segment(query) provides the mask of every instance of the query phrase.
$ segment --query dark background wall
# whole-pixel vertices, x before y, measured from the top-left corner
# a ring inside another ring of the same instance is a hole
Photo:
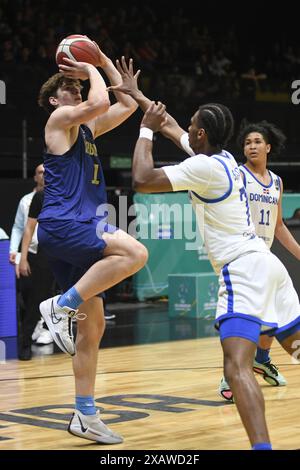
[[[0,226],[5,230],[8,235],[10,235],[19,201],[25,194],[33,191],[34,183],[32,179],[28,180],[14,179],[1,179],[0,184],[1,215],[0,220]]]
[[[140,86],[151,99],[158,99],[166,103],[169,112],[175,116],[183,127],[187,128],[191,116],[200,104],[210,101],[221,102],[230,106],[236,120],[237,130],[242,119],[254,120],[267,119],[276,123],[287,135],[286,152],[279,158],[283,162],[297,162],[300,145],[300,133],[298,127],[300,112],[300,105],[291,104],[292,82],[300,78],[300,53],[298,37],[298,18],[288,5],[281,6],[280,14],[272,2],[252,2],[248,5],[225,2],[199,3],[187,0],[183,4],[167,1],[136,1],[124,2],[115,0],[112,6],[93,0],[85,3],[76,1],[62,0],[54,5],[51,0],[0,0],[0,79],[6,81],[7,103],[0,106],[0,169],[2,177],[21,177],[22,131],[22,121],[27,120],[27,147],[30,168],[40,161],[43,146],[42,139],[46,116],[37,104],[37,96],[41,85],[50,75],[58,71],[54,58],[57,45],[64,36],[76,33],[86,34],[98,42],[105,53],[114,60],[123,54],[134,59],[135,67],[141,69]],[[142,113],[137,113],[129,121],[98,140],[100,155],[131,155]],[[178,161],[182,154],[173,146],[161,142],[160,146],[155,150],[157,160]],[[256,76],[264,76],[264,79],[250,80],[243,76],[253,69]],[[231,149],[236,151],[233,139]]]

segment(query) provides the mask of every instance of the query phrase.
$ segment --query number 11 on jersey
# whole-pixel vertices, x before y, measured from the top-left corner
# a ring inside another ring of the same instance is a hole
[[[270,220],[269,222],[270,216],[270,210],[266,211],[266,213],[264,209],[263,208],[260,212],[261,216],[261,220],[259,222],[260,225],[265,225],[269,226],[270,224]],[[266,214],[266,218],[265,215],[265,213]]]

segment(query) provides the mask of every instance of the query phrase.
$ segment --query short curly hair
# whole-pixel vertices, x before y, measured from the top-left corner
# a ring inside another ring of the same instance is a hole
[[[286,137],[280,129],[275,125],[265,120],[255,123],[248,122],[245,118],[241,124],[240,130],[237,139],[237,143],[238,147],[242,150],[244,149],[245,141],[247,137],[250,133],[256,132],[262,134],[263,138],[266,143],[271,145],[270,155],[280,155],[284,148]]]
[[[39,93],[38,100],[38,104],[50,114],[55,110],[54,106],[50,104],[49,99],[52,95],[56,97],[57,90],[65,86],[79,86],[81,89],[81,84],[79,80],[65,77],[62,73],[57,73],[50,77],[42,86]]]

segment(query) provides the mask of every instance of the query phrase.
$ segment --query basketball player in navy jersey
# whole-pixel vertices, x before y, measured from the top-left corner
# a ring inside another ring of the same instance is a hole
[[[105,325],[101,293],[141,269],[147,261],[147,252],[144,246],[126,233],[107,223],[105,183],[101,163],[94,139],[121,124],[137,109],[136,103],[131,97],[115,92],[117,102],[110,106],[106,85],[98,70],[92,65],[65,59],[65,65],[60,65],[60,72],[51,77],[41,88],[39,102],[50,114],[45,129],[46,152],[44,156],[45,176],[45,197],[42,211],[39,217],[38,240],[48,257],[53,272],[64,294],[44,301],[40,306],[41,313],[57,345],[65,352],[73,356],[73,367],[75,378],[76,400],[75,410],[68,429],[71,434],[101,443],[117,444],[123,441],[120,435],[112,431],[101,421],[94,402],[94,391],[99,343],[103,334]],[[122,82],[120,74],[109,59],[102,52],[101,67],[113,86]],[[82,101],[80,80],[89,80],[90,87],[86,101]],[[76,349],[74,343],[71,320],[77,318]]]
[[[233,156],[223,149],[233,134],[234,121],[230,110],[222,104],[212,103],[201,105],[193,116],[187,134],[166,111],[163,104],[150,102],[136,86],[131,88],[122,85],[111,88],[128,94],[134,98],[142,109],[146,111],[141,123],[140,134],[135,147],[133,159],[133,188],[142,193],[155,193],[188,190],[196,215],[197,222],[204,239],[210,261],[219,278],[220,285],[216,315],[216,325],[219,329],[224,359],[224,372],[234,396],[236,405],[253,450],[272,450],[265,415],[264,398],[253,372],[253,361],[260,334],[268,332],[277,338],[286,351],[291,355],[295,354],[300,335],[300,306],[298,297],[286,269],[277,257],[271,253],[264,241],[256,235],[250,212],[247,195],[238,166]],[[154,168],[152,149],[153,132],[161,132],[192,156],[177,165]],[[122,76],[133,76],[132,65],[128,67],[122,57],[122,65],[116,64]]]
[[[282,204],[283,184],[281,178],[267,168],[268,159],[281,153],[286,139],[282,131],[273,124],[266,121],[256,123],[243,123],[240,130],[237,140],[238,145],[246,157],[246,162],[240,169],[246,191],[248,196],[251,214],[257,235],[264,240],[267,246],[271,248],[275,236],[284,247],[300,261],[300,246],[282,220]],[[286,386],[286,380],[275,365],[271,362],[270,349],[274,338],[261,334],[254,363],[254,370],[263,376],[265,381],[274,386]],[[224,377],[220,382],[219,393],[227,400],[232,400],[232,392]]]

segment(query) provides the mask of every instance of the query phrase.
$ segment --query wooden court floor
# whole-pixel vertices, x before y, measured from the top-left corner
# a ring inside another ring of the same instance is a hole
[[[104,421],[124,437],[123,445],[105,446],[105,450],[136,450],[140,449],[177,450],[249,449],[249,444],[235,406],[221,401],[216,392],[222,372],[222,356],[218,337],[123,347],[106,348],[99,352],[98,372],[96,386],[96,397]],[[51,450],[99,450],[104,447],[70,435],[66,431],[74,400],[74,392],[70,358],[61,353],[38,357],[27,363],[12,360],[0,365],[0,450],[44,449]],[[300,435],[300,366],[292,363],[289,357],[275,342],[272,357],[288,380],[288,387],[271,387],[258,377],[266,400],[267,419],[274,449],[299,449]]]

